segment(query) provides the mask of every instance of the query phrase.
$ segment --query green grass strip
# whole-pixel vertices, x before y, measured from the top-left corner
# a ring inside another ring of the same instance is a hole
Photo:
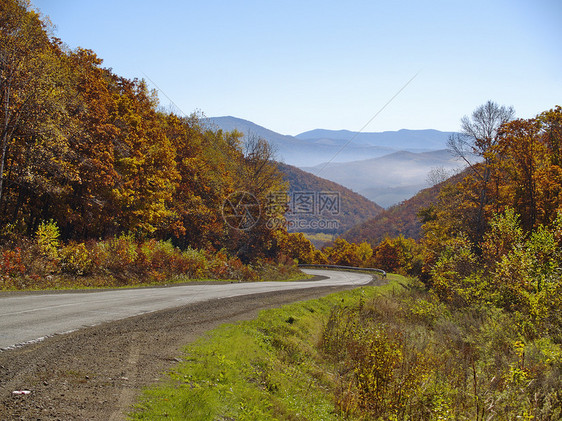
[[[402,291],[406,278],[390,274],[388,284],[381,287],[364,287],[331,295],[318,299],[286,305],[280,308],[260,312],[258,317],[251,321],[222,325],[185,349],[182,362],[173,369],[165,381],[145,391],[130,419],[137,420],[260,420],[292,419],[327,420],[337,419],[333,400],[334,378],[327,370],[323,360],[316,347],[326,320],[334,306],[354,306],[379,294]]]

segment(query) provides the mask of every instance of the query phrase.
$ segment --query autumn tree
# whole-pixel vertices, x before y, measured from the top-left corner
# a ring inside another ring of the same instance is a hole
[[[41,219],[48,219],[49,215],[69,193],[68,183],[78,177],[71,163],[67,136],[72,127],[72,120],[65,105],[73,98],[71,79],[63,62],[65,56],[58,40],[49,38],[48,26],[33,10],[29,10],[29,3],[15,0],[3,0],[1,4],[0,27],[0,97],[1,101],[0,118],[0,201],[4,223],[15,223],[21,218],[28,231],[34,231]]]
[[[481,239],[486,225],[485,210],[491,199],[489,190],[492,172],[493,156],[491,149],[498,143],[498,133],[501,126],[511,120],[514,116],[515,112],[512,107],[501,106],[492,101],[488,101],[473,111],[471,117],[465,116],[461,119],[461,132],[451,136],[448,141],[448,145],[453,154],[464,161],[472,170],[474,194],[471,200],[473,204],[473,222],[475,239]]]
[[[115,195],[115,189],[121,179],[115,167],[115,140],[120,134],[120,130],[114,123],[113,118],[117,110],[116,96],[112,87],[114,76],[111,72],[101,66],[102,61],[93,51],[80,49],[67,53],[66,63],[71,73],[76,96],[74,101],[66,103],[69,111],[73,118],[74,124],[68,140],[69,146],[72,152],[72,158],[78,177],[70,183],[72,191],[66,203],[68,208],[64,220],[59,223],[66,237],[80,238],[103,237],[120,233],[120,228],[113,217],[119,210]]]
[[[549,164],[546,176],[541,180],[545,181],[542,185],[543,199],[542,208],[544,215],[544,219],[543,224],[553,220],[562,209],[562,107],[558,105],[553,109],[543,112],[537,117],[541,123],[542,127],[541,136],[546,148]]]
[[[167,231],[160,234],[165,237],[170,235],[179,247],[222,248],[226,238],[228,228],[222,214],[223,203],[228,196],[236,190],[235,184],[236,174],[235,169],[241,154],[238,133],[224,133],[220,131],[214,132],[203,128],[199,119],[195,114],[188,117],[179,117],[173,114],[161,116],[166,133],[176,151],[176,166],[179,178],[173,200],[170,204],[175,214],[168,225]]]
[[[498,143],[494,146],[493,150],[497,157],[497,170],[503,174],[504,178],[500,199],[508,206],[513,207],[521,216],[522,227],[528,232],[539,224],[549,223],[556,218],[556,212],[561,208],[562,190],[562,169],[560,161],[560,124],[562,114],[561,107],[544,113],[535,118],[514,120],[502,126]]]
[[[36,90],[41,88],[45,82],[37,71],[43,66],[37,59],[48,49],[49,43],[41,22],[36,15],[27,12],[28,4],[14,0],[2,0],[0,4],[2,12],[0,16],[0,68],[1,122],[0,201],[2,200],[5,180],[4,173],[9,144],[13,139],[15,132],[22,124],[22,116],[31,106],[34,98],[37,94]]]
[[[172,216],[167,204],[171,202],[178,177],[175,159],[175,151],[165,133],[156,112],[157,100],[155,93],[149,92],[144,81],[116,78],[113,89],[119,94],[113,124],[121,131],[114,141],[115,157],[115,168],[121,177],[115,192],[116,200],[120,208],[124,210],[117,221],[129,230],[143,235],[152,234],[163,227],[164,223]]]
[[[546,153],[546,145],[540,141],[539,134],[541,128],[539,122],[534,119],[525,120],[519,119],[502,126],[500,141],[494,147],[497,152],[499,170],[505,172],[506,182],[502,190],[504,198],[508,205],[516,206],[523,218],[522,223],[526,230],[532,229],[537,221],[540,196],[538,186],[540,178],[545,176],[546,163],[548,159]]]
[[[283,254],[298,261],[298,263],[306,264],[323,263],[316,261],[319,254],[312,243],[301,233],[288,233],[284,230],[276,230],[274,236],[279,253]]]
[[[281,219],[284,214],[283,210],[265,211],[270,201],[269,195],[287,193],[288,186],[275,163],[275,151],[265,139],[250,135],[244,142],[242,148],[242,154],[236,162],[237,181],[236,186],[237,191],[247,193],[253,197],[260,208],[261,217],[257,219],[256,223],[246,229],[234,231],[230,226],[229,234],[234,246],[235,253],[244,261],[260,254],[260,250],[272,250],[273,232],[268,223],[269,218]]]
[[[324,248],[323,252],[328,262],[332,264],[339,265],[357,267],[370,267],[373,254],[372,246],[365,242],[359,244],[347,242],[344,238],[337,238],[332,245]]]
[[[387,237],[374,248],[373,259],[373,264],[377,267],[392,272],[398,272],[418,275],[421,267],[421,257],[419,247],[414,240],[400,235],[393,238]]]

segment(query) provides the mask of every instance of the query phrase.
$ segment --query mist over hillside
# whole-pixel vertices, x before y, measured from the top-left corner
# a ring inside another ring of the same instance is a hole
[[[386,155],[382,157],[344,163],[331,163],[303,169],[317,175],[348,187],[362,195],[384,207],[388,207],[411,197],[420,190],[429,186],[428,176],[433,169],[440,169],[450,174],[458,172],[462,167],[461,163],[446,149],[434,151],[417,153],[402,151]]]
[[[417,240],[421,238],[422,234],[422,222],[418,214],[422,209],[427,208],[436,202],[439,194],[446,186],[458,184],[462,179],[468,175],[470,170],[467,169],[433,186],[421,190],[408,199],[381,212],[373,218],[356,225],[340,236],[350,242],[359,243],[365,241],[375,246],[386,237],[392,238],[400,235]]]

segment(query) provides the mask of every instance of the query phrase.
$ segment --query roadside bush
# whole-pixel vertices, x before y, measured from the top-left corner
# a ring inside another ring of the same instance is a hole
[[[187,264],[184,260],[179,249],[175,248],[170,241],[162,241],[150,240],[142,243],[138,246],[136,257],[134,264],[135,269],[139,275],[147,277],[155,281],[162,281],[178,274],[182,275],[186,273],[187,269]]]
[[[94,263],[91,258],[89,250],[86,247],[84,243],[80,243],[70,242],[70,243],[62,247],[60,251],[61,267],[62,272],[72,275],[79,276],[89,275],[93,271]]]
[[[397,296],[382,296],[354,307],[334,308],[325,325],[319,345],[327,360],[331,362],[338,386],[334,392],[335,406],[339,413],[349,418],[370,419],[420,420],[457,419],[488,419],[509,420],[518,418],[552,420],[562,417],[562,347],[549,337],[535,338],[527,337],[518,317],[494,306],[478,304],[458,308],[451,304],[445,305],[424,291],[414,289]]]
[[[24,275],[26,269],[22,261],[21,251],[20,247],[13,250],[3,250],[0,262],[0,280],[3,289],[12,289],[18,287],[20,278]]]
[[[431,272],[432,278],[432,291],[436,293],[441,300],[461,306],[468,305],[472,301],[473,293],[481,289],[477,277],[473,278],[473,283],[467,282],[467,278],[475,273],[478,262],[477,256],[473,253],[471,244],[467,237],[462,234],[455,238],[451,238],[446,244],[443,251],[434,265]]]
[[[92,240],[82,243],[71,241],[65,244],[59,241],[58,229],[54,223],[48,222],[41,225],[34,239],[20,237],[15,245],[9,240],[0,246],[0,288],[4,289],[90,287],[107,287],[187,281],[191,279],[206,279],[250,281],[287,279],[301,274],[293,260],[285,257],[278,260],[260,260],[253,266],[244,264],[239,258],[229,255],[224,249],[218,252],[188,248],[182,251],[169,241],[161,241],[153,240],[139,241],[130,235],[123,235],[105,240],[96,241]]]
[[[241,281],[256,281],[260,279],[259,275],[252,267],[243,264],[239,258],[230,257],[227,262],[228,269],[226,274],[226,278]]]
[[[295,261],[291,258],[282,254],[278,260],[268,259],[259,259],[253,267],[257,277],[264,280],[275,281],[291,279],[301,275],[301,273]]]
[[[138,254],[138,244],[131,235],[122,235],[102,243],[102,247],[106,248],[107,252],[106,256],[107,258],[105,262],[103,262],[104,266],[115,273],[122,274],[126,274],[131,271],[132,267],[137,260]]]
[[[206,255],[203,251],[194,249],[189,247],[182,252],[182,256],[186,263],[188,267],[187,274],[190,278],[202,278],[206,276],[208,272],[208,260]]]

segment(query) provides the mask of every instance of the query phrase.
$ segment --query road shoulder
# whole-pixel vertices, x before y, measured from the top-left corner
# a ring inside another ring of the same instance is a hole
[[[64,335],[57,335],[39,343],[31,344],[19,349],[0,352],[0,414],[7,419],[82,419],[99,420],[124,419],[123,415],[133,403],[135,398],[143,388],[159,380],[162,374],[176,362],[182,347],[221,324],[254,318],[260,310],[277,307],[292,302],[316,298],[353,287],[322,287],[261,294],[210,301],[147,314],[84,329]],[[15,390],[30,390],[30,395],[13,395]]]

